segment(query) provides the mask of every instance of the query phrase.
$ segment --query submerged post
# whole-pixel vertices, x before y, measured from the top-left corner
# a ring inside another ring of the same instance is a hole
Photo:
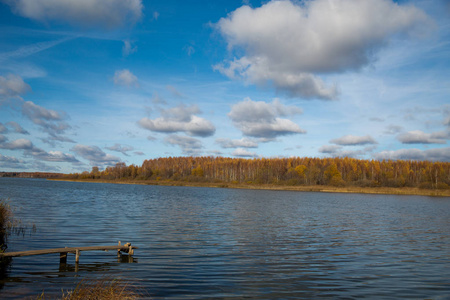
[[[66,264],[67,262],[67,252],[60,252],[60,264]]]

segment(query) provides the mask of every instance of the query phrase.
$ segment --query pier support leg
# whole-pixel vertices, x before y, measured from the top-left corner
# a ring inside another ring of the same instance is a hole
[[[79,263],[80,251],[81,250],[76,249],[75,256],[75,262],[78,263]]]
[[[67,252],[61,252],[60,255],[60,264],[66,264],[67,262]]]

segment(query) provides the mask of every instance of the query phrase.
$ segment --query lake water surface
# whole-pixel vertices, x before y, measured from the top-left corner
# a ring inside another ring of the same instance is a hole
[[[36,225],[37,231],[31,235],[10,237],[8,245],[10,251],[79,246],[110,245],[129,242],[139,247],[131,264],[126,258],[119,260],[114,252],[82,252],[79,265],[75,267],[74,256],[69,254],[67,265],[60,268],[58,254],[14,258],[6,279],[0,281],[0,299],[35,297],[44,290],[49,295],[60,294],[61,290],[72,289],[81,278],[119,278],[128,280],[145,291],[146,295],[154,299],[236,299],[247,298],[264,299],[367,298],[450,299],[450,198],[410,196],[372,195],[249,190],[64,182],[30,179],[0,178],[0,198],[9,198],[17,217],[25,223]]]

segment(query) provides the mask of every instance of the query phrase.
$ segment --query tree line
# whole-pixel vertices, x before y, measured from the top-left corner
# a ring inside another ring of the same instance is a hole
[[[249,159],[205,156],[207,157],[168,157],[145,160],[141,166],[119,163],[101,170],[97,167],[93,167],[91,172],[87,172],[65,175],[66,178],[81,179],[132,180],[160,180],[247,184],[313,185],[351,186],[370,187],[412,187],[448,189],[450,184],[450,163],[446,162],[415,161],[397,160],[365,160],[350,158],[309,158],[305,157],[281,158],[259,158]]]

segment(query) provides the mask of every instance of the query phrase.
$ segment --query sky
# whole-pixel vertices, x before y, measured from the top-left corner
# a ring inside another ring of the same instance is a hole
[[[237,1],[227,0],[215,1],[79,0],[0,0],[0,171],[39,171],[68,173],[90,171],[93,166],[104,168],[120,162],[139,165],[146,159],[173,156],[218,156],[251,158],[268,157],[348,157],[367,159],[450,161],[450,2],[443,0],[392,1],[388,0]]]

